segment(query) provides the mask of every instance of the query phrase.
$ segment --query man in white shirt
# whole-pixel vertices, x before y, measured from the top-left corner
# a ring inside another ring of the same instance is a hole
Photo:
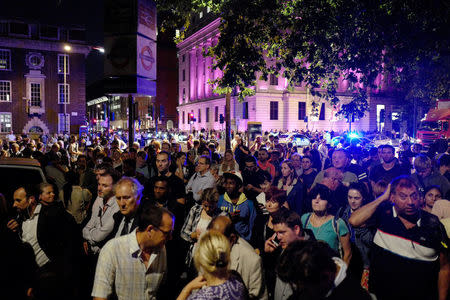
[[[99,177],[98,184],[98,196],[93,205],[92,206],[92,213],[90,219],[82,231],[83,237],[85,239],[84,246],[85,252],[87,253],[91,252],[95,254],[99,253],[101,246],[106,242],[105,240],[114,228],[114,222],[113,215],[120,210],[113,194],[113,186],[121,176],[114,169],[109,168]]]
[[[132,299],[137,300],[153,300],[157,299],[158,290],[165,276],[167,266],[167,262],[165,244],[172,236],[174,221],[174,216],[166,209],[153,206],[148,206],[141,211],[137,228],[129,234],[109,241],[101,250],[97,265],[92,295],[95,300],[99,300],[108,299],[112,294],[116,295],[118,300]]]

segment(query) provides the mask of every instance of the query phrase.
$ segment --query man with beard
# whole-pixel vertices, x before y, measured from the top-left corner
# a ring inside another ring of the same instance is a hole
[[[436,216],[421,210],[421,199],[418,187],[414,181],[408,176],[401,176],[394,179],[384,194],[374,201],[354,211],[349,220],[350,224],[355,227],[364,226],[369,219],[373,220],[376,229],[371,256],[369,284],[369,288],[380,300],[401,299],[415,299],[419,300],[438,299],[447,299],[450,282],[450,265],[448,259],[448,238],[442,225]]]
[[[257,164],[258,166],[261,170],[269,172],[273,179],[275,176],[275,166],[271,163],[269,161],[269,154],[267,150],[268,149],[262,148],[258,151],[258,160]]]
[[[389,145],[383,145],[378,148],[380,152],[379,153],[382,160],[382,164],[374,166],[370,171],[369,178],[373,188],[376,182],[380,180],[384,180],[386,182],[391,182],[395,178],[401,175],[410,175],[410,172],[406,170],[400,165],[395,157],[395,150],[393,146]]]
[[[106,239],[113,229],[114,223],[113,215],[119,210],[119,208],[113,193],[113,185],[119,180],[120,176],[111,166],[99,177],[98,184],[98,196],[93,205],[90,219],[82,231],[83,237],[86,241],[84,244],[85,251],[86,253],[90,252],[94,254],[98,254],[102,245],[106,242]]]

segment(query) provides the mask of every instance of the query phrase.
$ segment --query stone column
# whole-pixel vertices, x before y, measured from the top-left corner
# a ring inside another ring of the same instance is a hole
[[[197,92],[197,98],[199,99],[203,99],[204,97],[204,58],[202,53],[203,49],[203,44],[200,44],[197,48],[196,54],[197,58],[197,80],[196,84]]]
[[[208,82],[208,81],[213,79],[214,73],[213,75],[212,70],[213,60],[211,56],[207,56],[205,59],[205,73],[204,80],[205,94],[205,98],[212,97],[212,87]],[[212,41],[209,38],[207,42],[206,41],[204,48],[206,52],[212,45]]]
[[[192,101],[197,99],[197,92],[196,85],[197,87],[196,65],[197,63],[196,50],[194,47],[189,53],[189,88],[189,100]]]

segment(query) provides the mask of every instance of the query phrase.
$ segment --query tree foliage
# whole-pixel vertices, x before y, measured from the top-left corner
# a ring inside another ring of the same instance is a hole
[[[216,80],[219,91],[226,91],[238,87],[240,98],[253,94],[258,74],[266,81],[269,74],[284,74],[291,88],[303,81],[312,94],[325,98],[334,106],[339,100],[336,92],[341,75],[349,81],[353,98],[350,103],[342,105],[343,115],[367,110],[367,93],[381,88],[375,85],[375,79],[381,74],[388,80],[398,98],[405,99],[432,99],[449,97],[450,67],[450,26],[449,2],[444,0],[383,0],[379,1],[363,0],[213,0],[158,0],[158,5],[163,27],[174,26],[187,30],[191,15],[206,7],[210,8],[221,17],[219,43],[207,53],[215,57],[215,66],[223,71],[223,77]]]

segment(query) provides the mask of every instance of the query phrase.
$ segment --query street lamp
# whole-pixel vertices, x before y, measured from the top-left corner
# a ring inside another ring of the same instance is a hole
[[[67,66],[68,54],[64,54],[64,85],[63,83],[64,90],[63,88],[64,94],[64,132],[66,135],[67,131],[67,120],[66,109],[68,97],[67,80]],[[67,53],[69,53],[71,50],[71,46],[69,45],[64,45],[64,51]]]

